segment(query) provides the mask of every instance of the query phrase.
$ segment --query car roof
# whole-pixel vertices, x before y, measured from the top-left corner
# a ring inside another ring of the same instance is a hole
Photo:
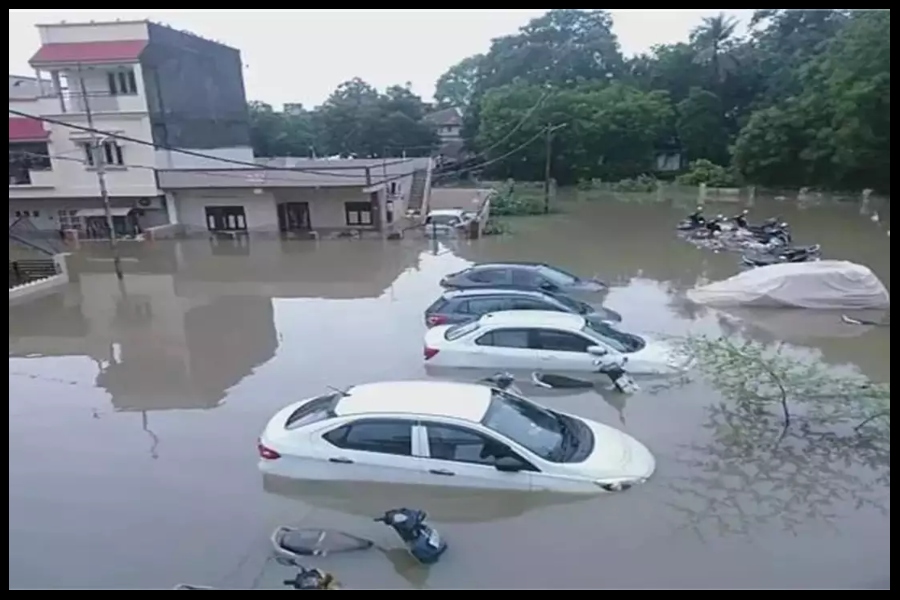
[[[489,325],[493,326],[497,325],[517,327],[557,327],[565,329],[581,329],[585,323],[585,318],[580,315],[562,312],[533,310],[516,310],[512,311],[500,311],[484,315],[479,319],[479,323],[484,326]]]
[[[465,210],[461,209],[437,209],[429,211],[428,216],[458,216],[465,213]]]
[[[495,295],[522,296],[534,298],[553,299],[553,297],[543,292],[536,290],[509,288],[473,288],[461,290],[450,290],[444,293],[445,299],[454,299],[463,297]]]
[[[355,386],[347,391],[347,395],[339,399],[334,412],[339,416],[352,416],[381,413],[447,417],[473,422],[479,422],[487,411],[491,398],[491,391],[489,387],[472,383],[464,383],[437,381],[395,381],[364,384]]]
[[[505,262],[492,262],[480,263],[472,265],[469,269],[497,268],[516,267],[533,269],[543,267],[548,267],[550,266],[544,263],[507,261]]]

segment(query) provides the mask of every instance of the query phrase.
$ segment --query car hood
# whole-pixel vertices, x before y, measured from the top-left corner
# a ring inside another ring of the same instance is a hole
[[[603,282],[597,279],[582,279],[571,285],[571,289],[584,292],[602,292],[607,290],[608,286]]]
[[[577,466],[584,474],[599,481],[621,481],[637,483],[647,479],[654,473],[656,466],[655,458],[645,446],[624,432],[598,422],[580,419],[591,431],[595,440],[593,452]]]
[[[658,365],[674,372],[686,371],[693,366],[693,361],[681,351],[677,345],[667,341],[661,340],[656,340],[644,338],[646,343],[645,347],[636,352],[628,354],[629,361],[639,361],[643,363]]]

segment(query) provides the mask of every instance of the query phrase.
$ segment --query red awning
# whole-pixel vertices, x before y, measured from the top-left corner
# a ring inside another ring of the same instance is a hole
[[[35,119],[24,117],[17,117],[15,118],[9,117],[9,141],[41,141],[45,140],[49,137],[49,133],[45,130],[41,121]]]
[[[123,62],[136,62],[147,45],[147,40],[126,40],[124,41],[111,41],[68,43],[53,43],[43,45],[29,62],[32,66],[66,64],[101,64]]]

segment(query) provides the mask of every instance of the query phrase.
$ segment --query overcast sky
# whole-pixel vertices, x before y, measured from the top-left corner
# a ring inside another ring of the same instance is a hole
[[[380,88],[397,83],[411,83],[414,91],[430,101],[436,79],[450,66],[470,55],[486,51],[492,38],[510,33],[547,9],[440,10],[362,9],[287,11],[188,10],[151,12],[126,10],[32,11],[9,9],[9,74],[31,74],[27,61],[40,45],[35,23],[147,18],[240,48],[245,66],[244,75],[248,98],[262,100],[278,106],[286,102],[301,102],[309,107],[320,104],[339,83],[357,76]],[[625,54],[641,53],[656,44],[683,41],[703,17],[725,12],[747,23],[753,10],[634,10],[611,10],[615,23],[614,29]]]

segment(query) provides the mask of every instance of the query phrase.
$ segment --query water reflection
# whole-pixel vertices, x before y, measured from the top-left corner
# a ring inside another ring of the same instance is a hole
[[[363,482],[351,482],[291,479],[273,475],[263,475],[263,488],[266,492],[317,507],[347,514],[374,518],[383,514],[385,510],[398,507],[409,507],[427,511],[430,520],[437,522],[473,523],[500,520],[519,516],[533,510],[552,506],[586,501],[585,496],[557,494],[510,492],[429,486]]]
[[[710,433],[709,442],[686,445],[678,459],[691,474],[671,485],[679,498],[670,505],[699,536],[749,535],[756,526],[776,524],[795,535],[818,520],[834,526],[840,518],[864,508],[873,509],[890,518],[890,439],[882,440],[856,432],[850,424],[838,430],[819,431],[806,423],[784,430],[777,416],[722,404],[708,409],[708,419],[704,426]]]

